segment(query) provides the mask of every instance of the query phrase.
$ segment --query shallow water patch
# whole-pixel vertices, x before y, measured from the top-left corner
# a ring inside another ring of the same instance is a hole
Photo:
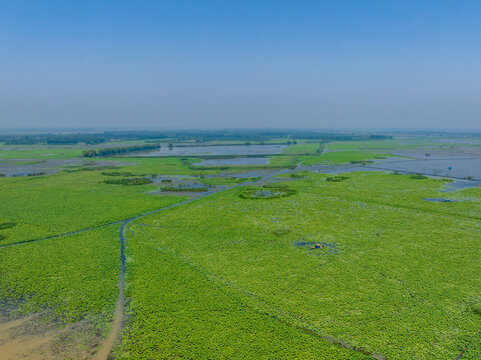
[[[194,163],[193,166],[230,166],[253,165],[267,165],[272,158],[268,157],[241,157],[239,158],[217,159],[205,159],[200,163]]]
[[[456,179],[451,182],[446,184],[446,186],[440,191],[443,192],[454,192],[458,190],[461,190],[469,188],[477,187],[481,185],[481,182],[477,181],[467,180]]]
[[[313,251],[318,250],[327,250],[327,252],[324,252],[323,255],[328,254],[335,254],[338,252],[337,245],[333,243],[321,242],[314,242],[298,241],[293,244],[297,247],[301,247],[306,248]]]
[[[271,199],[280,198],[292,195],[297,193],[297,190],[288,188],[283,186],[266,185],[262,187],[257,187],[245,188],[239,193],[239,197],[246,199]]]
[[[447,202],[445,203],[450,202],[457,202],[457,200],[450,199],[444,198],[426,198],[422,200],[433,202],[444,202],[442,203]]]

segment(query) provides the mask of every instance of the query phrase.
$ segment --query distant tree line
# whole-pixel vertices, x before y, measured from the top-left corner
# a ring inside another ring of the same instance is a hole
[[[105,142],[107,139],[102,136],[98,136],[98,134],[39,134],[37,135],[16,135],[4,136],[0,138],[7,145],[20,145],[47,144],[51,144],[68,145],[81,143],[90,144],[96,144]]]
[[[297,139],[316,139],[329,141],[336,140],[354,140],[377,139],[392,138],[388,135],[332,131],[300,130],[269,130],[247,129],[241,129],[237,130],[197,130],[167,131],[110,131],[82,133],[60,133],[56,134],[52,133],[40,134],[8,134],[0,135],[0,140],[8,145],[54,144],[75,144],[80,143],[93,144],[97,144],[109,141],[137,141],[139,140],[151,143],[156,143],[164,141],[170,143],[193,142],[197,144],[210,141],[241,141],[245,143],[262,142],[278,139],[286,139],[292,143]]]
[[[82,155],[85,157],[93,157],[106,156],[122,154],[132,152],[148,150],[154,150],[159,148],[161,146],[158,144],[138,144],[136,145],[127,146],[121,147],[110,147],[102,148],[97,150],[93,149],[84,150]]]
[[[111,141],[142,141],[154,143],[162,142],[173,143],[190,142],[198,144],[210,141],[225,141],[260,142],[260,143],[278,139],[284,139],[292,142],[298,139],[307,139],[324,141],[347,140],[365,140],[390,139],[394,135],[418,135],[454,137],[462,138],[467,137],[481,138],[481,132],[477,131],[470,132],[426,131],[390,131],[389,135],[376,132],[363,132],[316,130],[302,130],[290,129],[286,130],[266,129],[231,129],[227,130],[181,130],[175,131],[171,130],[161,131],[106,131],[75,133],[25,133],[20,134],[10,133],[0,134],[0,141],[8,145],[59,144],[75,144],[79,143],[96,144]]]

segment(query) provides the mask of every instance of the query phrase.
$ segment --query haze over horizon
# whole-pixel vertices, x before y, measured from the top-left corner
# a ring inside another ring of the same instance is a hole
[[[96,127],[123,128],[339,128],[481,129],[481,3],[477,1],[341,1],[258,2],[188,1],[139,2],[127,1],[83,2],[51,1],[2,1],[0,8],[0,128]]]

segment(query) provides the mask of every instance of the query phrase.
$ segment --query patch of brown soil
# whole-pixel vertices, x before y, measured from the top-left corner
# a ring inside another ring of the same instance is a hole
[[[96,350],[99,342],[99,334],[96,333],[92,324],[86,321],[82,321],[63,328],[59,328],[52,323],[41,321],[41,314],[35,314],[27,317],[6,322],[0,323],[0,359],[5,360],[31,359],[36,360],[77,359],[89,359]]]
[[[107,338],[103,343],[101,347],[95,356],[93,360],[107,360],[114,346],[116,341],[119,337],[122,329],[123,319],[123,293],[121,289],[119,296],[119,299],[118,299],[116,308],[114,318],[109,336]]]

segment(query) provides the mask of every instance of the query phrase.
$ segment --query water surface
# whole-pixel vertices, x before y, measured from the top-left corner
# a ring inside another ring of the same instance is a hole
[[[286,145],[242,145],[234,146],[236,145],[218,146],[188,146],[168,148],[168,146],[163,145],[160,149],[154,151],[143,153],[135,156],[185,156],[208,155],[264,155],[280,153]]]

